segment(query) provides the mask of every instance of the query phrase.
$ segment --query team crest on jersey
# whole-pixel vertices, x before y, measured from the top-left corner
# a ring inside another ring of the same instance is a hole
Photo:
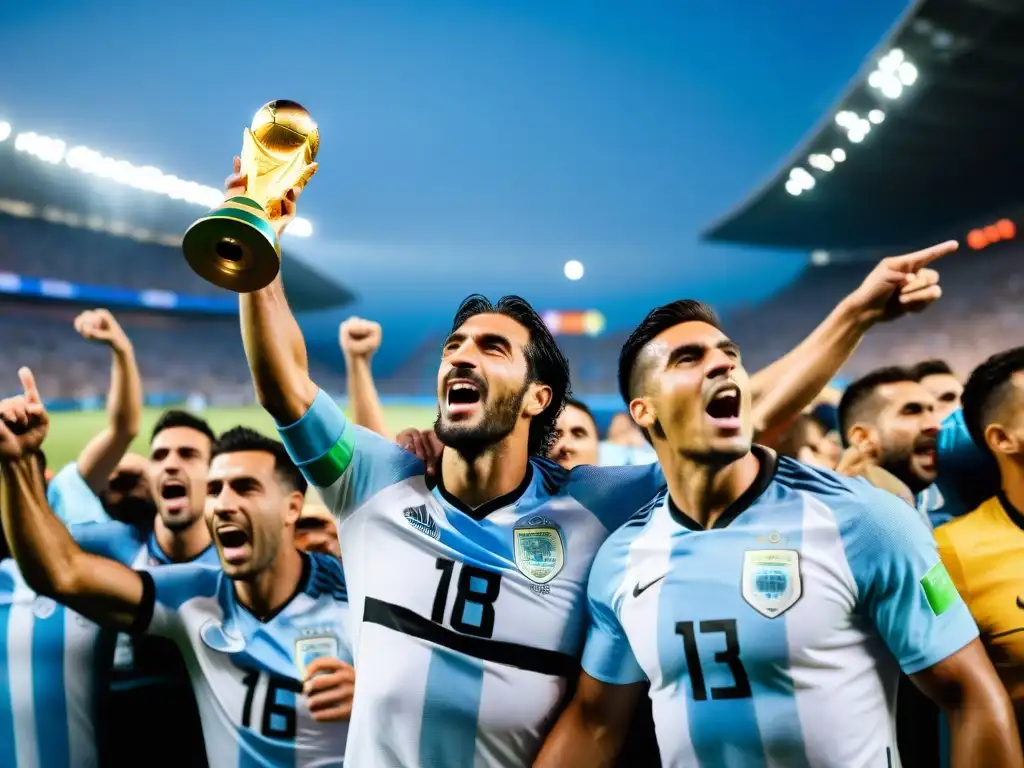
[[[758,612],[768,618],[776,618],[797,603],[802,594],[802,585],[798,552],[794,550],[771,549],[769,550],[749,550],[744,553],[744,561],[742,575],[742,595],[745,601]]]
[[[316,659],[322,657],[330,657],[337,658],[339,654],[339,641],[337,637],[326,630],[305,630],[295,643],[295,657],[296,665],[300,672],[300,679],[304,679],[309,665]]]
[[[406,520],[411,526],[422,533],[435,539],[439,539],[439,529],[437,524],[430,513],[426,505],[420,505],[418,506],[406,508],[403,513]]]
[[[245,637],[233,631],[226,630],[220,622],[214,619],[209,619],[201,628],[199,633],[203,643],[213,650],[224,653],[237,653],[243,651],[246,646]]]
[[[32,609],[34,616],[42,620],[46,619],[53,615],[57,608],[57,604],[53,599],[43,596],[37,596],[33,602]]]
[[[555,578],[564,566],[565,555],[563,538],[559,526],[544,516],[532,516],[517,523],[513,530],[513,540],[515,562],[519,570],[529,579],[537,584],[545,584]]]

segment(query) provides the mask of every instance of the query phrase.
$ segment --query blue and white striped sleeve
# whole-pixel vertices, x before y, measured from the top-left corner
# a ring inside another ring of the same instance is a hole
[[[323,498],[334,514],[343,519],[360,507],[370,498],[389,486],[423,472],[423,465],[415,456],[377,434],[349,422],[342,410],[326,392],[320,390],[306,413],[295,423],[277,428],[291,457],[310,483],[320,489]]]
[[[646,677],[635,658],[624,629],[615,611],[614,594],[621,579],[624,568],[614,566],[618,560],[609,546],[610,542],[604,545],[593,565],[588,584],[587,604],[588,610],[588,626],[581,666],[588,675],[606,684],[623,685],[644,681]]]
[[[47,486],[47,501],[58,518],[67,525],[101,522],[106,522],[110,520],[101,502],[79,473],[77,463],[72,462],[64,466],[53,478]]]
[[[941,561],[933,535],[918,515],[909,514],[903,502],[886,492],[865,485],[857,488],[857,496],[840,511],[843,543],[856,586],[859,607],[872,622],[906,674],[912,675],[934,665],[957,652],[978,636],[976,624]]]
[[[223,573],[220,568],[192,563],[183,563],[163,566],[157,568],[136,571],[143,580],[143,600],[133,633],[143,633],[179,639],[184,626],[180,609],[189,600],[199,597],[211,597],[215,595]]]

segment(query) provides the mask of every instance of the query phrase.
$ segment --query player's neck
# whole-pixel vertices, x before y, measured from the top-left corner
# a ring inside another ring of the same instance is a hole
[[[1001,487],[1007,501],[1017,510],[1024,511],[1024,467],[1017,462],[1000,458],[998,462],[1001,479]]]
[[[753,452],[748,452],[744,457],[725,465],[711,465],[700,463],[674,453],[661,461],[671,498],[678,509],[705,528],[710,528],[715,522],[756,480],[760,467],[760,461]]]
[[[303,579],[305,563],[302,554],[289,542],[282,542],[281,548],[272,564],[249,579],[243,580],[239,579],[234,582],[235,592],[238,602],[259,620],[266,621],[273,617],[294,598]]]
[[[442,452],[441,467],[441,477],[445,491],[466,506],[473,509],[514,491],[522,484],[528,470],[529,458],[525,446],[513,445],[510,436],[480,454],[468,459],[454,449],[447,448]]]
[[[187,528],[175,531],[168,529],[161,519],[157,517],[154,528],[154,532],[157,544],[166,557],[173,563],[188,562],[196,558],[206,550],[211,544],[211,539],[208,527],[203,519],[199,518]]]

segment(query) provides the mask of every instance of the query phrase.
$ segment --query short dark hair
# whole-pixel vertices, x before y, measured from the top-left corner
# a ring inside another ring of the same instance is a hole
[[[948,363],[940,359],[930,359],[918,363],[910,369],[913,375],[917,381],[921,381],[924,377],[935,375],[955,375]]]
[[[979,448],[985,451],[989,451],[984,435],[985,429],[995,418],[998,410],[1012,391],[1011,377],[1015,373],[1024,369],[1024,347],[1017,347],[993,355],[972,371],[965,385],[962,397],[962,407],[964,422],[972,439]]]
[[[902,366],[888,366],[874,370],[855,380],[848,385],[841,398],[838,408],[838,418],[840,438],[843,445],[848,446],[847,431],[858,420],[867,418],[868,406],[872,404],[872,397],[877,389],[886,384],[906,382],[919,382],[913,370]]]
[[[176,409],[170,409],[161,414],[151,434],[150,442],[154,441],[158,434],[167,429],[183,427],[192,429],[205,435],[212,443],[216,441],[216,435],[208,423],[203,419],[187,411]]]
[[[452,325],[452,333],[474,316],[482,314],[499,314],[510,318],[526,328],[529,334],[529,341],[524,351],[528,367],[527,381],[542,383],[552,390],[552,400],[546,409],[532,420],[529,431],[528,448],[530,455],[546,456],[555,440],[556,422],[567,397],[571,397],[571,388],[569,364],[556,342],[553,335],[541,317],[524,298],[513,295],[504,296],[494,303],[480,294],[473,294],[464,299],[455,313]]]
[[[623,344],[618,361],[618,381],[620,393],[628,406],[639,387],[645,373],[642,366],[638,369],[636,361],[643,349],[658,335],[676,325],[688,322],[703,322],[721,330],[721,323],[717,315],[710,306],[699,301],[690,299],[681,299],[651,310]]]
[[[274,457],[275,472],[288,488],[305,494],[308,487],[307,481],[291,459],[283,443],[268,437],[247,427],[238,426],[224,432],[214,443],[210,458],[225,454],[249,451],[255,451],[269,453]]]
[[[567,396],[564,401],[563,409],[571,407],[575,408],[585,413],[591,420],[594,424],[596,432],[597,430],[597,422],[590,408],[583,402],[571,396]]]

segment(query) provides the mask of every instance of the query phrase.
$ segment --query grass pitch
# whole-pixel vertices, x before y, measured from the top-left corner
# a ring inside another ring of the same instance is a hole
[[[70,461],[74,461],[88,440],[106,426],[106,416],[105,411],[83,411],[79,412],[59,412],[51,414],[51,428],[43,447],[49,467],[56,471]],[[199,414],[208,421],[215,432],[219,433],[235,426],[246,426],[275,437],[276,432],[272,419],[256,405],[247,407],[227,408],[210,408]],[[387,425],[393,434],[409,427],[426,428],[432,424],[436,415],[436,408],[390,405],[384,408]],[[152,430],[163,409],[147,408],[144,412],[140,433],[130,450],[148,457],[148,444]]]

